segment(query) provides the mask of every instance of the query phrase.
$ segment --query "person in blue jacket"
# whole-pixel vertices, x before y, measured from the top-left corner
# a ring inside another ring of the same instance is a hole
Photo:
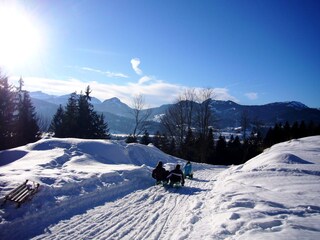
[[[185,177],[189,177],[191,180],[193,177],[192,165],[190,161],[188,161],[184,168],[184,173]]]

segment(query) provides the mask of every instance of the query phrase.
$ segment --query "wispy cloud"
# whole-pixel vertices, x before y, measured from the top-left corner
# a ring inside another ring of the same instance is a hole
[[[149,76],[144,76],[140,78],[138,82],[138,84],[143,84],[151,81],[152,79],[153,81],[153,78]]]
[[[225,88],[214,88],[213,91],[213,99],[218,100],[224,100],[222,101],[230,100],[235,102],[239,102],[239,100],[231,95],[229,92],[229,89]]]
[[[250,93],[246,93],[245,95],[248,99],[253,100],[257,99],[258,97],[258,93],[252,92],[248,92]]]
[[[128,78],[128,75],[121,73],[117,73],[108,71],[104,71],[92,68],[86,67],[81,67],[81,70],[93,72],[100,74],[101,74],[110,78]]]
[[[181,93],[189,88],[186,86],[178,85],[155,79],[155,77],[146,77],[141,80],[141,79],[137,82],[130,82],[120,85],[119,84],[103,83],[95,81],[82,81],[76,78],[62,79],[54,79],[34,77],[24,77],[25,89],[29,91],[43,91],[49,94],[60,95],[69,94],[75,91],[79,93],[85,90],[88,84],[92,90],[92,95],[102,101],[114,97],[118,97],[124,102],[129,105],[132,103],[132,97],[138,94],[144,95],[147,105],[151,107],[159,106],[165,104],[173,103]],[[231,100],[237,102],[239,101],[237,99],[229,94],[228,89],[224,88],[213,88],[213,95],[215,100]],[[21,76],[16,76],[9,79],[11,83],[17,85],[17,82]],[[141,84],[147,82],[149,84]],[[202,89],[199,88],[195,90]]]
[[[85,90],[88,84],[92,90],[92,95],[102,101],[110,98],[117,97],[127,104],[130,105],[134,96],[140,94],[144,95],[147,105],[154,107],[164,104],[172,103],[184,92],[190,87],[171,83],[156,78],[158,77],[145,75],[140,77],[137,81],[132,81],[126,74],[100,70],[88,67],[70,67],[86,71],[97,73],[112,78],[127,78],[127,81],[124,81],[118,84],[94,81],[84,81],[77,78],[59,79],[32,77],[24,77],[25,89],[29,91],[44,91],[49,94],[60,95],[69,94],[76,91],[78,93]],[[236,98],[232,96],[227,88],[213,88],[213,98],[217,100],[231,100],[236,102],[240,102]],[[143,73],[139,67],[140,63],[140,59],[134,57],[131,61],[132,68],[138,75],[142,75]],[[9,78],[12,84],[16,85],[19,78],[19,76]],[[196,88],[195,91],[201,91],[202,88]]]
[[[92,95],[102,101],[113,97],[117,97],[127,104],[130,105],[132,101],[132,97],[138,94],[141,94],[145,96],[146,102],[150,107],[154,107],[173,102],[179,94],[183,88],[181,86],[160,81],[155,81],[150,84],[145,84],[141,85],[138,81],[134,83],[130,82],[124,85],[104,83],[102,83],[95,81],[83,81],[74,78],[64,79],[56,79],[33,77],[24,77],[25,89],[31,92],[34,91],[43,91],[48,94],[59,95],[69,94],[73,92],[80,92],[85,90],[88,84],[92,90]],[[17,85],[20,76],[9,78],[10,83]]]
[[[133,69],[138,75],[142,75],[143,73],[141,69],[139,67],[140,63],[140,59],[138,58],[135,58],[131,59],[131,64]]]

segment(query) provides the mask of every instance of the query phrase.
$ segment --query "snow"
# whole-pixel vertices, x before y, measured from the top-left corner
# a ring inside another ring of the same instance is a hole
[[[173,188],[156,185],[150,175],[152,170],[160,160],[164,162],[167,169],[173,169],[177,163],[184,165],[185,161],[165,154],[151,145],[127,144],[122,141],[99,140],[61,139],[54,138],[44,139],[32,144],[0,152],[0,197],[2,198],[9,192],[27,179],[41,184],[39,192],[31,199],[18,208],[11,202],[6,202],[0,209],[0,239],[271,239],[318,239],[320,235],[320,135],[281,143],[273,146],[243,165],[227,167],[198,164],[193,164],[194,180],[187,179],[184,187]]]
[[[294,101],[290,101],[292,102],[286,102],[288,103],[288,107],[289,106],[296,109],[304,109],[308,108],[306,105],[300,102]]]

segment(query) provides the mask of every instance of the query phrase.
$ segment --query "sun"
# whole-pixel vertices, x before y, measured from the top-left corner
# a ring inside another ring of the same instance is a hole
[[[15,5],[7,6],[0,3],[0,66],[9,68],[13,68],[25,64],[38,54],[41,48],[42,41],[40,32],[37,26],[35,19],[20,7]]]

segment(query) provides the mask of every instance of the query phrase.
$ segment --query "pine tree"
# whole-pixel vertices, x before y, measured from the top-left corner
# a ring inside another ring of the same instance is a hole
[[[307,132],[308,136],[312,136],[315,135],[315,125],[313,121],[310,121],[308,124],[307,128]]]
[[[0,150],[3,150],[12,147],[12,140],[13,126],[12,126],[15,108],[14,99],[14,94],[12,90],[12,87],[8,84],[8,80],[7,76],[2,75],[0,71]]]
[[[291,139],[292,138],[291,135],[291,129],[290,125],[288,121],[287,120],[283,128],[283,136],[285,141],[287,141]]]
[[[108,126],[107,122],[105,122],[103,113],[102,115],[101,113],[100,115],[93,111],[91,114],[92,124],[90,129],[90,133],[88,136],[88,138],[97,139],[110,139],[109,129]]]
[[[127,135],[126,142],[127,143],[136,143],[137,141],[136,137],[134,137],[131,133],[128,137]]]
[[[243,161],[243,154],[242,147],[239,136],[237,135],[235,138],[232,134],[231,137],[229,141],[228,142],[227,147],[226,160],[226,164],[230,165],[231,164],[241,164]]]
[[[211,128],[210,127],[207,141],[207,151],[206,162],[209,163],[213,163],[214,155],[214,138],[213,129]]]
[[[65,137],[64,132],[65,132],[63,128],[64,128],[64,121],[65,113],[63,108],[62,105],[59,105],[59,107],[57,110],[57,111],[53,117],[53,118],[50,125],[49,130],[50,131],[55,133],[55,137]]]
[[[82,95],[82,93],[79,97],[78,102],[78,112],[77,125],[78,130],[77,137],[82,138],[92,138],[93,132],[92,134],[94,124],[93,119],[93,113],[92,115],[93,110],[93,106],[89,102],[90,98],[88,93],[88,95]]]
[[[246,155],[244,161],[244,162],[250,159],[259,154],[263,151],[262,144],[262,138],[260,134],[258,133],[251,132],[251,134],[249,138],[246,142],[247,146],[246,144],[247,150]],[[282,130],[283,132],[283,129]]]
[[[189,160],[190,160],[194,161],[196,157],[195,146],[195,138],[193,133],[191,129],[192,128],[188,128],[188,130],[184,141],[181,147],[181,155],[184,159]]]
[[[169,143],[167,153],[171,155],[176,155],[176,143],[174,138],[171,138],[170,145]]]
[[[23,84],[22,77],[19,81],[19,86],[17,94],[17,110],[15,115],[14,124],[14,133],[15,131],[14,139],[16,146],[20,146],[38,140],[40,135],[39,131],[39,127],[37,122],[38,120],[36,115],[34,106],[32,104],[31,99],[27,91],[22,90]]]
[[[140,142],[140,143],[144,145],[149,145],[147,144],[151,143],[151,138],[150,140],[149,134],[147,130],[146,131],[145,129],[144,134],[141,139]]]
[[[269,132],[268,132],[266,137],[269,142],[269,146],[271,146],[271,145],[285,141],[286,137],[284,128],[281,123],[276,123],[273,128],[269,129]]]
[[[78,101],[79,115],[78,124],[79,130],[79,134],[81,138],[97,139],[106,139],[110,138],[110,134],[107,132],[109,132],[108,125],[109,124],[105,123],[103,114],[97,114],[94,110],[94,106],[90,103],[91,99],[90,95],[91,91],[89,86],[88,85],[84,96],[81,94]]]
[[[306,125],[304,121],[301,121],[300,125],[299,126],[299,133],[298,137],[300,138],[308,136],[307,135],[307,129]]]
[[[172,144],[171,146],[172,141],[174,144],[174,140],[173,137],[171,143],[166,134],[162,134],[161,138],[160,139],[160,148],[163,152],[174,155],[173,153],[175,152],[175,145],[173,144],[174,145],[174,149],[172,149]]]
[[[161,142],[160,144],[161,140],[161,135],[159,131],[158,130],[154,136],[152,141],[154,146],[160,149],[161,147]]]
[[[270,127],[264,139],[264,147],[266,148],[271,147],[274,143],[274,132],[273,128]]]
[[[296,139],[299,138],[299,125],[297,121],[295,121],[292,126],[291,130],[292,134],[292,138]]]
[[[78,109],[78,102],[77,95],[76,93],[72,93],[68,100],[68,102],[65,110],[65,114],[63,120],[64,137],[79,137],[78,116],[79,118]]]
[[[227,164],[225,160],[226,152],[226,148],[227,144],[224,136],[220,135],[216,145],[216,154],[217,160],[216,158],[215,164],[220,164],[225,165]]]
[[[84,95],[81,93],[79,97],[75,92],[69,97],[67,105],[64,110],[61,105],[54,116],[50,126],[50,130],[54,132],[56,137],[73,137],[77,138],[100,139],[109,139],[110,137],[108,126],[109,125],[105,122],[103,114],[99,114],[95,112],[92,104],[90,103],[91,99],[90,95],[91,91],[89,86],[88,86]]]

